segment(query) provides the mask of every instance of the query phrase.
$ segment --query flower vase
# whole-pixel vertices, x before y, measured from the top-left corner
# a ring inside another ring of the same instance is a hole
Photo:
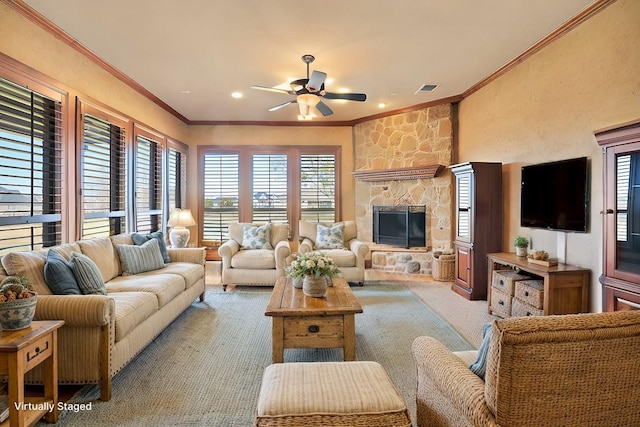
[[[317,278],[311,275],[304,276],[302,289],[304,294],[311,297],[323,297],[327,290],[327,284],[324,274]]]

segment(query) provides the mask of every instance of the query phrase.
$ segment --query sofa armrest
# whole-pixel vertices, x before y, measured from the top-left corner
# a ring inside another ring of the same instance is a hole
[[[415,339],[412,346],[412,351],[417,371],[417,383],[416,400],[418,419],[427,425],[435,419],[457,420],[466,420],[464,424],[490,426],[496,425],[495,418],[487,406],[485,400],[485,384],[483,380],[472,372],[464,363],[439,341],[431,337],[422,336]],[[457,424],[453,421],[451,425]]]
[[[230,239],[224,243],[218,248],[218,252],[222,259],[222,269],[230,268],[231,264],[231,260],[232,256],[240,250],[240,244],[234,240]]]
[[[39,295],[38,298],[34,320],[64,320],[66,326],[90,326],[101,327],[115,321],[115,305],[114,300],[104,295]]]
[[[298,251],[301,255],[302,254],[313,251],[314,244],[313,243],[309,238],[304,238],[299,245]]]
[[[282,269],[286,267],[287,259],[291,253],[290,243],[286,240],[280,240],[276,245],[274,249],[276,265],[276,269]]]
[[[206,257],[206,250],[203,248],[168,248],[167,251],[170,258],[172,262],[185,262],[199,264],[204,266]]]
[[[365,258],[369,251],[369,248],[367,244],[357,239],[353,239],[348,242],[349,249],[356,254],[356,263],[358,267],[364,267]]]

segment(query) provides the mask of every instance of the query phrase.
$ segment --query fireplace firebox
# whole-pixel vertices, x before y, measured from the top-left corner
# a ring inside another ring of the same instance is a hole
[[[374,243],[401,246],[406,248],[426,246],[426,206],[416,205],[406,205],[404,206],[373,206],[373,237]]]

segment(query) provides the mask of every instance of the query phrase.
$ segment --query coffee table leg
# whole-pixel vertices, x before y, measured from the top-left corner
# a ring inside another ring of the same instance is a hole
[[[343,346],[344,360],[347,361],[354,361],[356,356],[355,345],[355,318],[354,314],[345,314],[343,324],[344,322],[344,348]]]
[[[283,363],[284,359],[284,318],[282,317],[274,316],[272,319],[272,363]]]

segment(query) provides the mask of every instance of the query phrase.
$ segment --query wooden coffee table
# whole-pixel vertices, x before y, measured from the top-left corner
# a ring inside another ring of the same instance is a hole
[[[305,296],[302,290],[294,287],[290,277],[281,277],[277,281],[264,315],[272,317],[272,341],[273,363],[282,363],[284,359],[284,348],[331,348],[342,347],[345,361],[355,361],[355,314],[363,311],[347,282],[341,278],[332,279],[334,285],[329,287],[325,296],[320,298],[310,297]]]

